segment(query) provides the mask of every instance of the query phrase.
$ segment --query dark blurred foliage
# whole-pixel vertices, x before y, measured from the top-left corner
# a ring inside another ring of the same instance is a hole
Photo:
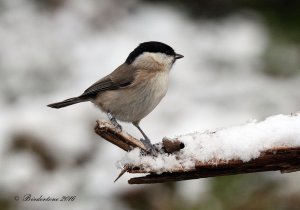
[[[53,170],[57,167],[57,163],[54,157],[49,152],[47,149],[46,145],[43,144],[39,139],[32,135],[24,133],[15,135],[13,138],[11,149],[14,152],[26,151],[34,155],[39,159],[40,163],[41,166],[46,170]]]
[[[238,209],[250,210],[259,209],[270,210],[274,209],[279,210],[294,210],[299,209],[299,202],[300,194],[292,194],[284,193],[284,196],[280,196],[278,191],[282,191],[285,187],[282,182],[279,184],[278,180],[270,179],[267,175],[274,172],[269,172],[271,173],[240,175],[223,177],[214,179],[212,183],[213,194],[221,201],[223,209],[228,210],[240,210]],[[294,198],[297,197],[298,201]]]
[[[11,199],[1,198],[0,196],[0,210],[8,210],[13,209],[13,203],[12,203]]]
[[[167,3],[177,8],[181,11],[186,11],[187,15],[194,19],[209,20],[219,20],[227,17],[233,14],[242,14],[250,18],[254,16],[260,17],[269,31],[269,45],[265,52],[263,59],[264,67],[263,72],[271,76],[278,77],[288,77],[300,72],[300,1],[268,0],[263,1],[257,0],[226,0],[206,0],[198,1],[188,0],[184,1],[176,0],[144,0],[144,1],[153,3]]]
[[[16,133],[12,138],[11,146],[10,148],[10,152],[16,152],[14,153],[23,152],[27,152],[34,156],[39,162],[39,166],[44,170],[50,171],[54,171],[58,169],[61,165],[63,161],[56,158],[54,153],[49,151],[48,149],[48,145],[47,145],[40,139],[34,135],[27,133]],[[82,167],[92,159],[96,152],[96,151],[95,147],[92,147],[88,150],[83,152],[74,158],[72,163],[70,164],[74,167]]]
[[[145,210],[152,210],[150,209],[160,210],[177,209],[176,204],[177,204],[175,195],[176,189],[176,184],[174,183],[167,183],[165,184],[161,184],[149,185],[142,188],[130,190],[124,192],[119,194],[118,197],[121,201],[121,202],[125,202],[127,206],[128,206],[132,209]]]
[[[40,6],[41,9],[54,9],[58,8],[64,4],[66,0],[30,0],[33,1],[39,6]]]
[[[119,199],[132,209],[137,210],[150,210],[154,209],[159,210],[196,210],[200,209],[211,210],[264,210],[298,210],[300,205],[300,194],[283,193],[285,196],[279,195],[279,191],[285,187],[281,182],[281,184],[276,180],[268,178],[268,173],[261,173],[259,174],[250,174],[221,177],[210,178],[211,184],[210,191],[206,192],[203,197],[199,197],[198,202],[192,203],[185,201],[176,194],[176,184],[172,183],[151,185],[152,186],[147,185],[143,188],[126,191],[118,195]]]
[[[190,16],[194,18],[205,19],[210,19],[223,18],[234,13],[241,12],[252,11],[257,13],[262,16],[267,23],[267,25],[275,31],[283,35],[278,37],[283,38],[282,39],[286,38],[291,41],[300,41],[300,30],[299,26],[300,20],[300,1],[269,0],[262,1],[256,0],[245,0],[241,1],[237,0],[206,0],[198,1],[188,0],[184,1],[176,0],[144,0],[150,2],[162,2],[169,3],[177,7],[186,11]]]

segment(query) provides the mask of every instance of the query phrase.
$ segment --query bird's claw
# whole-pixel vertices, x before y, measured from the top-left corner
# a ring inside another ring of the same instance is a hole
[[[147,140],[143,139],[140,139],[140,140],[144,145],[146,147],[146,151],[148,155],[149,154],[153,156],[157,156],[158,152],[155,146],[153,144],[152,145],[150,141],[146,139]]]
[[[115,127],[117,131],[118,132],[122,132],[122,126],[116,122],[117,123],[113,123],[113,124]]]
[[[110,121],[114,126],[116,128],[117,132],[121,132],[122,131],[122,127],[117,121],[115,117],[109,112],[108,111],[107,115]]]

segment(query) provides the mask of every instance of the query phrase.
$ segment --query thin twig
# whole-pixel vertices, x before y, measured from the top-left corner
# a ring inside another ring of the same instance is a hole
[[[129,165],[125,165],[125,166],[122,170],[118,176],[114,181],[115,183],[120,177],[121,179],[121,175],[122,177],[126,171],[127,172],[129,168]]]

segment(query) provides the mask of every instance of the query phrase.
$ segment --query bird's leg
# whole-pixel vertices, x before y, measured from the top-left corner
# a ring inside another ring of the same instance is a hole
[[[109,112],[107,112],[107,115],[111,123],[116,127],[119,132],[123,131],[122,130],[122,127],[117,121],[115,117]]]
[[[157,153],[156,148],[152,145],[150,140],[140,127],[139,124],[140,123],[135,123],[134,121],[133,125],[138,128],[138,129],[141,133],[143,135],[144,139],[141,139],[141,141],[145,146],[148,152],[149,152],[153,155],[156,155]]]

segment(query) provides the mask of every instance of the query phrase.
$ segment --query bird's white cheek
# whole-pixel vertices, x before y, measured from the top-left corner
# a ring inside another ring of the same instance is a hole
[[[173,64],[174,64],[174,58],[175,57],[164,54],[160,53],[152,53],[151,55],[153,59],[154,60],[162,66],[163,66],[165,70],[169,70],[171,69]]]
[[[172,56],[167,55],[163,53],[154,53],[146,52],[138,56],[132,64],[135,68],[146,69],[151,70],[155,70],[168,71],[171,69],[174,62],[174,57]]]

